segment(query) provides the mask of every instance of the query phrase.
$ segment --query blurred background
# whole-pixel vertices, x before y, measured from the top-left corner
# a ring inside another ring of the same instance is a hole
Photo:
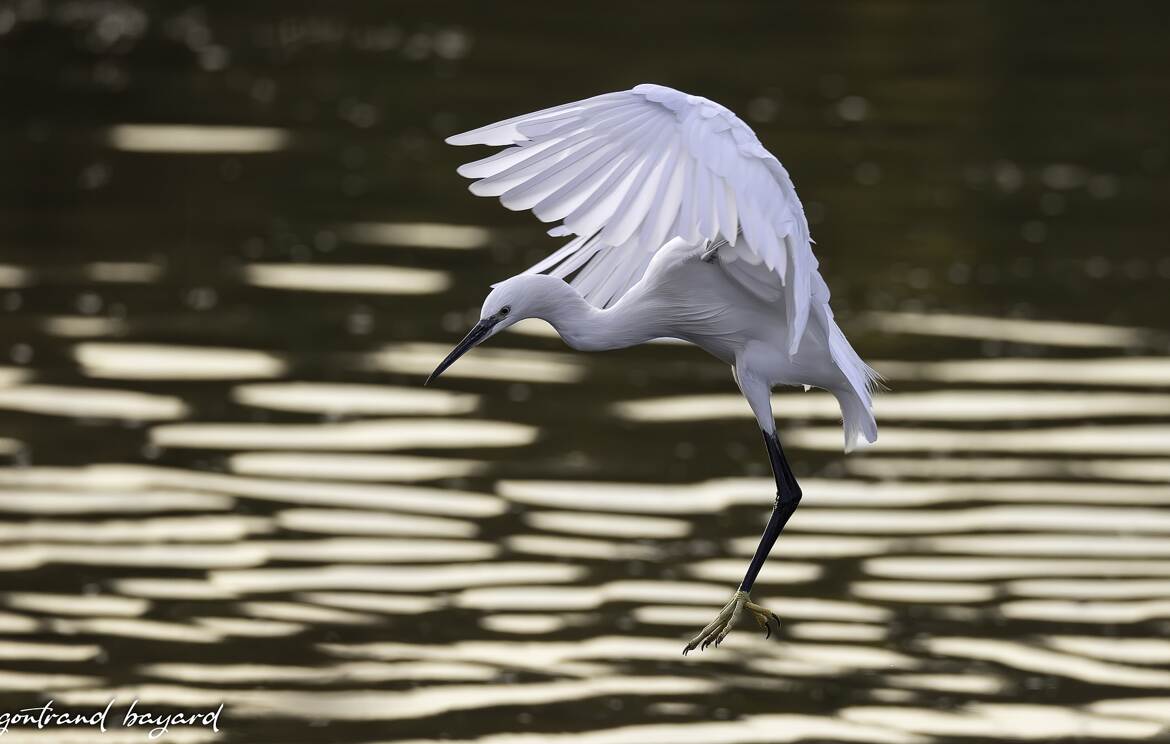
[[[295,742],[469,741],[507,743],[1167,740],[1170,721],[1170,251],[1170,73],[1166,53],[1170,8],[1156,2],[506,3],[193,3],[0,1],[0,536],[0,707],[100,708],[113,695],[167,712],[225,707],[222,733],[172,730],[166,741]],[[516,273],[558,245],[533,218],[470,195],[454,167],[486,152],[444,146],[444,136],[498,119],[646,81],[714,98],[740,114],[788,168],[805,203],[838,318],[859,352],[887,377],[877,446],[844,458],[835,404],[820,392],[776,394],[781,433],[806,496],[753,593],[786,621],[769,642],[745,625],[718,650],[682,658],[682,643],[729,598],[767,518],[774,490],[757,431],[724,366],[693,348],[659,344],[594,356],[569,352],[539,324],[526,323],[465,358],[432,390],[422,378],[472,323],[489,284]],[[8,732],[15,740],[92,742],[91,731]],[[143,732],[112,729],[101,742],[145,741]]]

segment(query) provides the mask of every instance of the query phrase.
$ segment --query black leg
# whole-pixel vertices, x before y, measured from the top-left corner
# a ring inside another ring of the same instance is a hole
[[[777,486],[777,495],[770,518],[740,588],[744,592],[750,592],[756,578],[776,541],[801,500],[801,490],[785,458],[779,441],[776,435],[765,432],[763,434]]]

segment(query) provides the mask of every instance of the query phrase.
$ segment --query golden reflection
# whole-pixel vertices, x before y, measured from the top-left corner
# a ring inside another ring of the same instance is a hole
[[[799,714],[745,715],[729,721],[690,721],[675,723],[637,724],[589,731],[556,733],[518,733],[492,734],[465,740],[466,744],[645,744],[649,742],[685,742],[689,744],[784,744],[807,741],[855,742],[867,744],[925,744],[926,740],[919,736],[889,729],[856,724],[829,717]],[[692,716],[694,706],[686,703],[658,703],[656,709],[666,712]],[[438,744],[436,739],[403,740],[400,744]],[[790,670],[798,664],[790,663],[785,666]]]
[[[531,582],[554,583],[569,583],[582,577],[586,571],[578,566],[560,564],[495,561],[482,563],[427,566],[396,566],[392,572],[380,566],[338,564],[311,568],[263,568],[247,570],[215,571],[210,573],[211,585],[236,593],[257,592],[348,590],[409,592],[440,591],[485,585],[522,584]]]
[[[0,502],[0,512],[29,515],[75,515],[113,513],[147,513],[201,511],[229,511],[236,501],[227,496],[189,491],[171,490],[88,492],[61,492],[49,490],[6,490]]]
[[[32,280],[32,275],[30,271],[24,268],[17,266],[5,264],[0,264],[0,288],[19,288],[27,285]]]
[[[1110,480],[1148,481],[1170,483],[1170,458],[1126,458],[1090,459],[1081,457],[1066,459],[1024,458],[936,457],[924,458],[874,457],[854,457],[844,459],[844,467],[850,474],[887,479],[903,477],[943,479],[1050,478],[1071,477]]]
[[[1060,579],[1027,579],[1009,582],[1007,588],[1009,592],[1018,596],[1046,598],[1073,599],[1131,599],[1158,598],[1170,595],[1170,579],[1131,579],[1111,578],[1099,579],[1087,578],[1074,580]]]
[[[47,689],[64,691],[75,688],[88,688],[102,684],[101,678],[93,676],[31,672],[10,671],[0,670],[0,691],[34,693],[39,694]],[[15,735],[11,738],[16,739]]]
[[[288,148],[291,137],[287,130],[276,128],[194,125],[126,124],[112,127],[107,134],[108,144],[116,150],[145,153],[240,154],[273,152]]]
[[[1136,357],[1121,356],[1085,359],[1016,358],[966,359],[939,361],[878,361],[872,365],[887,379],[952,383],[1037,384],[1044,385],[1165,387],[1170,376],[1170,357]]]
[[[213,629],[176,622],[150,619],[114,617],[85,617],[55,620],[52,625],[55,632],[69,635],[82,634],[120,637],[133,639],[137,642],[154,641],[173,643],[214,644],[223,641],[223,635]]]
[[[890,557],[867,559],[864,564],[865,571],[876,576],[906,579],[922,579],[985,580],[1034,576],[1082,576],[1095,577],[1170,576],[1170,561],[1136,561],[1093,559],[1068,559],[1062,560],[1012,557],[996,558],[970,558],[933,555],[918,557]]]
[[[513,535],[504,539],[506,547],[516,553],[547,556],[553,559],[561,557],[571,557],[601,560],[654,560],[659,554],[658,550],[649,546],[607,540],[532,534],[530,535]]]
[[[1093,712],[1108,715],[1115,715],[1128,718],[1142,719],[1170,725],[1170,697],[1143,697],[1144,698],[1106,700],[1092,703],[1087,707]]]
[[[879,420],[962,421],[1033,420],[1123,417],[1159,417],[1170,415],[1170,395],[1149,393],[1023,391],[999,390],[950,390],[913,393],[884,393],[876,397],[874,405]],[[618,403],[614,407],[615,415],[628,420],[646,422],[683,422],[750,418],[750,410],[741,395],[727,394],[664,397]],[[824,391],[772,395],[774,414],[781,419],[839,419],[841,414],[836,398]]]
[[[843,622],[883,623],[889,620],[893,613],[886,608],[842,600],[834,600],[795,596],[779,592],[775,597],[775,604],[783,606],[783,619]],[[710,609],[666,604],[662,606],[648,605],[635,609],[635,616],[642,621],[662,624],[695,625],[701,612],[707,614],[707,620],[696,623],[701,625],[710,620]],[[725,587],[717,599],[702,604],[721,604],[728,599],[729,592]],[[668,603],[670,599],[663,596],[662,603]]]
[[[471,537],[479,531],[475,521],[437,516],[422,516],[411,514],[365,510],[303,508],[283,510],[276,515],[276,523],[284,529],[303,532],[345,535],[443,537]]]
[[[958,710],[948,711],[929,708],[898,706],[870,707],[861,706],[848,708],[840,713],[845,719],[863,725],[895,728],[909,733],[952,738],[987,738],[997,741],[1008,739],[1043,740],[1089,737],[1115,741],[1126,739],[1148,739],[1159,732],[1155,724],[1120,717],[1116,718],[1089,714],[1066,706],[1021,704],[972,704]]]
[[[566,624],[565,617],[558,615],[518,614],[496,614],[483,616],[479,621],[480,626],[487,630],[498,633],[506,633],[524,636],[549,634],[562,629]]]
[[[254,350],[185,346],[169,346],[150,344],[93,343],[81,343],[74,348],[74,355],[87,377],[135,380],[198,380],[262,378],[278,377],[284,373],[286,364],[272,355]]]
[[[936,637],[923,641],[932,654],[991,662],[1029,672],[1067,677],[1083,682],[1095,684],[1160,689],[1170,688],[1170,671],[1135,667],[1117,663],[1105,662],[1036,647],[1022,642],[977,638],[958,638]]]
[[[860,320],[885,333],[898,333],[956,338],[970,338],[1049,346],[1080,347],[1084,348],[1105,347],[1125,348],[1146,345],[1154,338],[1154,332],[1145,329],[1099,324],[1035,320],[940,313],[902,312],[867,312]]]
[[[1032,534],[1028,533],[964,535],[928,538],[924,544],[941,553],[993,555],[1078,556],[1141,557],[1170,557],[1170,545],[1164,536],[1149,536],[1129,534],[1124,534],[1089,535],[1063,534]]]
[[[249,601],[240,604],[240,609],[246,616],[251,617],[310,625],[330,624],[345,625],[370,625],[379,623],[383,619],[373,614],[287,601]]]
[[[851,584],[850,592],[859,598],[888,602],[965,604],[985,602],[994,598],[997,590],[993,585],[956,582],[904,581],[864,581]]]
[[[140,699],[153,701],[155,705],[166,705],[178,708],[214,708],[222,702],[223,692],[219,690],[182,685],[163,685],[146,683],[119,687],[109,687],[91,686],[86,689],[70,690],[57,696],[58,700],[65,704],[75,706],[105,705],[112,697],[124,700]],[[136,731],[136,736],[141,742],[142,732]],[[182,732],[170,732],[167,736],[175,735]],[[91,735],[87,741],[92,742]]]
[[[130,327],[123,319],[94,316],[49,316],[40,321],[45,334],[66,338],[91,338],[112,337],[125,335]]]
[[[523,585],[503,587],[489,587],[465,589],[454,600],[457,606],[491,611],[554,610],[574,610],[595,609],[609,602],[633,602],[641,605],[685,603],[709,606],[720,605],[727,601],[730,593],[726,587],[717,584],[663,580],[651,581],[621,580],[594,586],[543,586]],[[709,621],[709,609],[704,609]]]
[[[649,517],[623,514],[616,516],[602,513],[574,511],[534,511],[522,515],[524,522],[533,528],[544,531],[629,539],[646,538],[666,539],[683,537],[690,533],[691,525],[687,520],[658,517]]]
[[[547,352],[490,347],[477,349],[475,354],[467,355],[443,374],[447,377],[539,383],[571,383],[580,381],[585,375],[585,363],[580,356],[559,352]],[[447,345],[426,343],[403,343],[386,346],[383,350],[366,356],[365,366],[370,370],[420,375],[420,383],[451,350]]]
[[[61,416],[123,419],[130,420],[166,420],[182,418],[188,414],[188,407],[181,399],[171,396],[130,391],[42,385],[24,385],[0,388],[0,409]]]
[[[1008,602],[999,606],[998,610],[1005,618],[1033,621],[1111,625],[1145,622],[1150,620],[1170,618],[1170,598],[1128,601],[1124,602],[1098,601],[1026,600]]]
[[[30,370],[14,367],[0,366],[0,388],[21,384],[30,378],[32,374]]]
[[[249,535],[273,532],[276,526],[268,517],[233,515],[205,515],[103,520],[69,521],[49,519],[22,522],[0,523],[0,541],[65,541],[77,543],[114,543],[159,542],[171,540],[198,542],[228,542],[240,540]]]
[[[809,477],[801,480],[804,495],[801,512],[804,516],[816,507],[904,507],[980,501],[1019,503],[1040,502],[1162,505],[1170,502],[1170,487],[1148,484],[1109,484],[1086,482],[1037,481],[974,482],[953,481],[899,481],[873,482]],[[776,487],[770,477],[753,478],[724,478],[690,484],[659,484],[577,481],[497,480],[496,492],[510,501],[552,508],[574,509],[586,502],[594,511],[621,514],[686,514],[716,513],[736,504],[769,507]],[[944,523],[956,517],[943,514],[922,516]],[[901,511],[880,518],[897,524]]]
[[[766,562],[757,579],[758,584],[779,584],[806,583],[819,579],[824,571],[816,564],[786,560]],[[733,585],[743,577],[744,563],[741,559],[710,559],[685,566],[685,572],[700,579],[727,583]]]
[[[460,419],[385,419],[306,424],[214,423],[187,423],[154,427],[150,433],[151,442],[159,446],[230,450],[249,449],[372,450],[435,448],[513,447],[530,444],[537,437],[534,427],[509,422]]]
[[[364,613],[373,613],[391,615],[411,615],[420,614],[437,609],[443,605],[443,600],[435,596],[425,595],[409,595],[354,592],[307,592],[297,596],[308,603]]]
[[[18,614],[0,611],[0,632],[8,634],[25,634],[38,633],[45,630],[44,623],[37,619],[22,614]]]
[[[111,595],[96,595],[58,594],[35,592],[12,592],[5,595],[3,601],[7,606],[17,609],[52,615],[74,615],[92,617],[96,616],[137,617],[143,615],[151,606],[149,600]]]
[[[161,663],[145,665],[138,670],[146,676],[174,682],[214,685],[270,685],[274,683],[326,684],[407,680],[488,681],[497,675],[496,670],[485,666],[450,662],[406,663],[348,662],[329,666],[305,666],[258,664],[239,664],[213,665],[174,663]]]
[[[256,540],[245,544],[251,547],[259,549],[267,555],[267,562],[277,561],[331,564],[336,563],[436,563],[489,560],[500,552],[494,544],[468,540],[369,538],[338,537],[308,540],[285,539],[261,542]]]
[[[15,494],[11,491],[0,503],[0,510],[77,510],[99,511],[106,509],[133,511],[174,509],[187,498],[187,509],[227,509],[235,502],[224,494],[276,502],[428,513],[472,517],[495,516],[506,508],[505,503],[494,495],[416,486],[319,481],[283,480],[237,476],[211,472],[136,465],[93,465],[80,468],[40,468],[0,469],[0,485],[42,487],[65,486],[85,490],[77,494],[61,494],[57,502],[41,493]],[[161,491],[170,488],[190,490]]]
[[[802,510],[802,519],[790,528],[800,531],[859,533],[904,533],[964,532],[993,529],[1034,530],[1049,532],[1076,530],[1099,532],[1119,531],[1163,533],[1170,532],[1170,511],[1153,509],[1082,506],[1078,507],[1013,505],[941,510],[892,510],[830,509],[810,508]],[[952,538],[931,538],[956,544],[966,540],[970,548],[989,536],[956,536]],[[1022,535],[1015,538],[1026,548],[1028,536]]]
[[[914,669],[920,666],[921,662],[904,654],[883,648],[848,644],[793,643],[788,645],[786,656],[795,660],[842,669],[875,669],[879,670],[902,669]]]
[[[446,290],[450,285],[450,276],[445,272],[418,268],[375,265],[296,264],[283,263],[279,264],[253,264],[243,267],[244,278],[247,283],[257,287],[315,292],[402,295],[436,294]]]
[[[496,482],[496,492],[505,499],[521,503],[568,509],[578,508],[587,503],[594,511],[627,512],[638,514],[677,514],[710,513],[721,509],[737,500],[738,493],[730,494],[716,485],[696,484],[665,487],[658,484],[528,480],[501,480]],[[762,504],[772,501],[775,484],[743,495],[753,502]]]
[[[386,455],[342,454],[303,452],[246,452],[229,456],[228,465],[231,471],[242,475],[361,481],[415,482],[447,478],[456,478],[479,474],[487,470],[487,463],[473,460]]]
[[[129,545],[107,544],[64,544],[32,543],[14,547],[0,547],[0,568],[13,568],[30,569],[49,564],[73,564],[91,566],[110,566],[205,569],[212,568],[235,568],[256,566],[266,562],[266,553],[262,547],[245,543],[217,544],[182,544],[173,542],[160,545],[145,544]]]
[[[789,557],[797,557],[821,560],[848,557],[857,557],[883,554],[891,552],[895,549],[896,541],[891,539],[832,535],[803,535],[786,533],[783,545],[773,547],[773,554],[780,560],[785,560]],[[758,537],[747,537],[735,538],[729,541],[730,551],[737,555],[748,557],[753,555],[758,544]]]
[[[1085,636],[1049,636],[1044,641],[1057,650],[1076,655],[1087,656],[1107,661],[1115,661],[1121,663],[1144,665],[1170,665],[1170,641],[1163,638],[1128,638]]]
[[[236,386],[230,396],[240,404],[261,408],[335,416],[346,415],[457,415],[474,411],[479,402],[479,395],[405,386],[304,382],[259,383]]]
[[[813,641],[867,642],[881,642],[888,636],[888,630],[885,626],[856,623],[806,622],[785,625],[785,632],[789,637]]]
[[[302,632],[308,629],[303,624],[251,618],[223,617],[193,617],[193,622],[198,626],[227,637],[252,638],[277,638],[291,636]]]
[[[158,281],[163,276],[163,267],[157,263],[139,262],[94,262],[85,264],[81,268],[86,278],[92,281],[107,283],[150,283]]]
[[[359,222],[341,225],[336,228],[338,235],[343,239],[354,243],[425,248],[464,249],[476,249],[488,246],[492,238],[492,232],[485,227],[436,223]]]
[[[1003,678],[966,671],[961,674],[900,673],[885,676],[885,682],[892,685],[934,692],[950,692],[968,695],[991,695],[1001,692],[1007,684]]]
[[[21,660],[32,660],[52,662],[82,662],[93,661],[103,653],[99,646],[87,644],[65,644],[23,641],[12,641],[0,640],[0,660],[6,661]]]
[[[874,448],[886,452],[921,451],[1001,452],[1014,453],[1025,452],[1097,455],[1105,454],[1134,455],[1170,455],[1170,425],[1105,425],[988,430],[966,430],[885,426]],[[826,427],[788,428],[783,434],[784,440],[800,448],[822,451],[840,451],[840,426]]]
[[[252,716],[278,714],[306,719],[327,719],[333,721],[379,721],[420,719],[458,711],[488,709],[503,706],[529,706],[571,701],[602,696],[654,696],[711,694],[720,688],[717,683],[699,679],[665,676],[599,676],[590,678],[539,682],[516,682],[504,685],[463,685],[421,686],[406,690],[295,691],[283,690],[276,694],[271,691],[243,691],[235,693],[235,709],[239,715]]]
[[[113,588],[122,595],[152,599],[169,600],[217,600],[234,598],[236,594],[222,587],[214,586],[203,578],[193,579],[170,577],[168,578],[127,578],[117,579],[112,582]]]

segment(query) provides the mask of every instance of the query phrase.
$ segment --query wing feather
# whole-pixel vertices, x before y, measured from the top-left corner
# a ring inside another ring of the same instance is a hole
[[[566,211],[570,211],[581,201],[588,197],[604,178],[619,162],[622,154],[620,148],[612,144],[601,141],[595,149],[579,159],[566,159],[548,171],[515,186],[500,196],[501,204],[513,211],[534,209],[539,205],[554,204],[569,205]]]
[[[615,92],[600,95],[579,101],[564,104],[508,119],[447,138],[446,143],[454,145],[469,145],[473,144],[499,146],[514,144],[528,138],[518,132],[517,126],[523,123],[533,122],[552,117],[563,112],[573,112],[582,113],[610,102],[626,100],[625,92]]]
[[[591,236],[580,249],[549,273],[561,278],[567,277],[589,261],[605,246],[595,236]]]
[[[632,153],[637,151],[626,146],[628,140],[637,139],[654,124],[652,117],[643,117],[633,124],[633,129],[614,147],[614,165],[606,171],[605,181],[570,182],[532,208],[532,213],[545,222],[564,219],[566,224],[573,226],[573,232],[578,234],[595,233],[614,211],[612,207],[606,212],[596,215],[598,224],[589,228],[581,226],[584,217],[600,201],[614,199],[617,188],[625,178],[635,159]]]
[[[448,138],[448,143],[505,146],[503,151],[462,166],[458,173],[475,180],[470,189],[477,195],[498,197],[509,210],[531,209],[542,222],[562,222],[548,231],[550,235],[576,237],[528,270],[566,278],[591,302],[603,307],[617,301],[640,279],[656,252],[673,237],[693,242],[724,240],[731,275],[766,301],[783,301],[791,339],[790,353],[796,353],[809,321],[813,292],[822,285],[804,213],[788,173],[743,121],[719,104],[665,87],[645,84],[626,91],[605,94],[516,117]]]
[[[525,273],[542,273],[548,270],[553,269],[571,256],[580,254],[582,246],[587,242],[588,237],[584,236],[578,236],[553,253],[527,269]]]

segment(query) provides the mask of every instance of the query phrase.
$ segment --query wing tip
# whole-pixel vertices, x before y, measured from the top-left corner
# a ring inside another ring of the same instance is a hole
[[[504,147],[527,141],[526,137],[518,133],[515,134],[497,131],[500,125],[488,125],[490,126],[453,135],[443,139],[446,144],[458,146],[473,145],[482,145],[500,147]]]

